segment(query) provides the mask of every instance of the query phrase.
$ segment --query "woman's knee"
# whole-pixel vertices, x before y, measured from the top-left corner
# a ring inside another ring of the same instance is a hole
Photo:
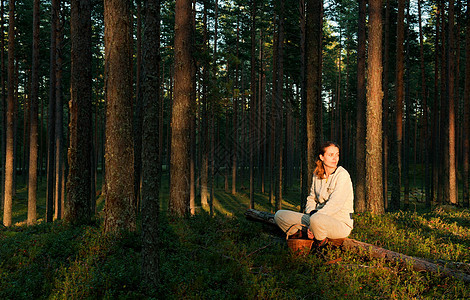
[[[276,224],[279,224],[279,221],[283,219],[283,216],[285,212],[284,210],[278,210],[275,214],[274,216],[274,220]]]
[[[318,213],[314,213],[310,218],[310,222],[311,226],[315,226],[321,224],[325,222],[325,217],[328,218],[328,216]]]

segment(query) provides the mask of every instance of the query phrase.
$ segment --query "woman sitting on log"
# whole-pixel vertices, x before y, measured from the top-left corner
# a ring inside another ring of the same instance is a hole
[[[318,247],[324,245],[328,239],[338,239],[345,238],[349,235],[353,228],[353,188],[349,173],[343,167],[338,166],[339,156],[339,146],[333,142],[326,142],[320,148],[318,154],[312,182],[310,194],[307,198],[305,213],[286,210],[280,210],[276,212],[274,219],[277,225],[287,234],[292,234],[287,238],[305,238],[314,239],[314,245]]]

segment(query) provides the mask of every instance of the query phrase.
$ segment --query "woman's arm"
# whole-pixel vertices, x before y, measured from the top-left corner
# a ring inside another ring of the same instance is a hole
[[[309,214],[309,213],[315,209],[317,204],[315,190],[315,176],[314,174],[312,181],[312,183],[309,196],[307,197],[307,201],[305,211],[305,213]]]

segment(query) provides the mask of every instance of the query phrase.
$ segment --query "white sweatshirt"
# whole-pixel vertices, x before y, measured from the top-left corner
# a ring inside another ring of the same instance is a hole
[[[318,210],[318,213],[329,215],[353,228],[353,223],[352,214],[354,211],[353,206],[354,198],[352,182],[349,173],[343,167],[339,166],[327,179],[319,179],[315,174],[313,177],[310,194],[307,198],[305,213],[309,213],[313,210]]]

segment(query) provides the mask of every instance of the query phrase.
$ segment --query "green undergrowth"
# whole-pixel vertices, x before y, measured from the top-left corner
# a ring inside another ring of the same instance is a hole
[[[470,297],[469,285],[455,278],[441,278],[436,274],[415,272],[408,266],[387,262],[381,259],[371,259],[366,255],[327,247],[320,251],[303,256],[292,255],[276,228],[239,217],[213,216],[203,212],[186,220],[168,220],[163,214],[160,221],[160,273],[161,283],[157,291],[146,290],[141,285],[140,271],[141,261],[141,241],[138,233],[125,233],[115,236],[103,235],[100,226],[69,227],[60,222],[26,227],[19,226],[0,230],[0,299],[219,299],[223,298],[236,299],[414,299],[422,298],[436,299],[461,299]],[[389,213],[379,217],[367,214],[355,216],[356,225],[351,237],[409,255],[430,259],[466,264],[470,262],[469,215],[468,211],[453,212],[413,213]]]
[[[90,226],[70,227],[59,221],[50,224],[42,223],[28,227],[20,223],[9,228],[0,228],[0,299],[461,299],[470,298],[470,285],[453,277],[441,277],[437,274],[414,272],[410,265],[393,263],[371,257],[366,253],[328,248],[310,254],[297,256],[290,253],[284,238],[277,228],[263,223],[246,220],[243,214],[250,201],[243,191],[235,196],[216,189],[213,217],[204,209],[199,209],[197,215],[186,219],[170,219],[164,214],[166,198],[162,196],[162,210],[159,221],[159,258],[160,284],[155,292],[144,288],[140,276],[141,264],[141,242],[139,233],[123,233],[113,236],[103,234],[101,220]],[[355,226],[351,238],[411,256],[419,257],[454,269],[458,272],[470,274],[470,211],[462,209],[436,209],[432,211],[398,212],[375,216],[368,214],[354,214]],[[272,211],[272,205],[265,194],[255,194],[257,210]],[[284,208],[299,209],[295,204],[296,195],[286,190]],[[102,208],[102,198],[97,205]]]

